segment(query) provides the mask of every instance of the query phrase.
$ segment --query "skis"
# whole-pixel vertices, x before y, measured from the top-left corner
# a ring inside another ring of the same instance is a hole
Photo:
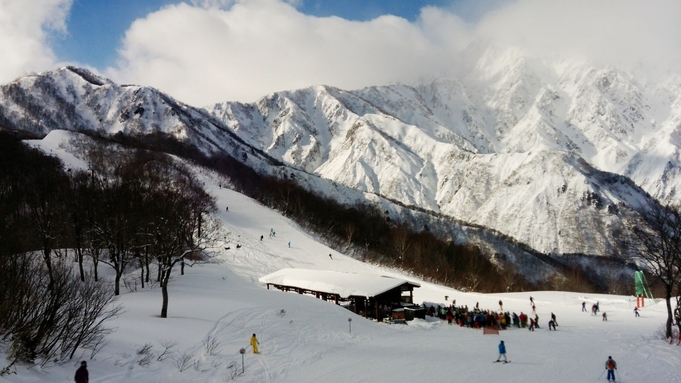
[[[510,360],[508,361],[501,361],[497,360],[497,361],[492,362],[495,363],[504,363],[504,364],[512,362]]]

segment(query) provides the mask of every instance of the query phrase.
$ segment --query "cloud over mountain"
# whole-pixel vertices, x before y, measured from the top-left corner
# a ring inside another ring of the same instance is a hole
[[[117,68],[110,68],[106,73],[117,80],[155,86],[195,105],[227,100],[252,101],[271,92],[320,84],[350,89],[401,82],[411,83],[424,79],[456,75],[460,67],[459,54],[468,44],[490,44],[501,47],[516,46],[526,55],[579,58],[605,65],[678,71],[681,60],[681,27],[674,18],[681,13],[681,4],[669,1],[650,3],[608,0],[595,3],[580,0],[568,2],[522,0],[505,4],[487,13],[474,23],[467,22],[452,12],[452,8],[424,7],[414,23],[394,16],[382,16],[365,22],[351,21],[336,17],[316,17],[303,14],[288,2],[276,0],[242,0],[198,2],[168,6],[135,22],[127,32],[120,53],[121,59]]]
[[[0,83],[8,82],[21,75],[31,71],[39,71],[53,68],[56,64],[56,58],[49,44],[50,33],[58,34],[65,33],[67,16],[73,0],[23,0],[19,1],[5,0],[0,0],[0,49],[3,53],[0,63]]]

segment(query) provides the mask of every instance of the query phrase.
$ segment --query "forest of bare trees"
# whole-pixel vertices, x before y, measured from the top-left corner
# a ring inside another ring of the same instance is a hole
[[[6,349],[11,363],[22,362],[46,364],[71,359],[78,351],[96,353],[111,330],[105,327],[106,321],[119,315],[122,308],[115,303],[123,276],[133,270],[140,270],[142,286],[153,281],[161,286],[161,318],[168,315],[168,288],[173,270],[187,263],[208,262],[212,256],[208,248],[216,243],[220,227],[214,216],[216,208],[214,199],[206,193],[191,171],[167,155],[141,150],[122,150],[118,146],[101,142],[84,141],[76,145],[89,164],[89,170],[66,169],[58,158],[29,147],[12,136],[2,133],[0,139],[0,274],[0,345]],[[101,264],[110,267],[114,277],[112,281],[100,279],[98,271]],[[150,264],[155,266],[156,275],[150,276]]]

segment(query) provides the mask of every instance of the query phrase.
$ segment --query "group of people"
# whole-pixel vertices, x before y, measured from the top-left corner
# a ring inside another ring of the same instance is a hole
[[[526,328],[530,331],[540,328],[539,323],[539,317],[533,302],[531,302],[534,310],[533,316],[529,316],[523,312],[519,314],[501,311],[497,312],[487,309],[486,310],[480,309],[478,301],[473,309],[469,309],[467,305],[457,306],[455,300],[451,306],[431,306],[427,307],[427,314],[432,317],[436,316],[441,319],[447,321],[449,325],[455,324],[461,327],[473,328],[477,329],[485,327],[495,327],[502,331],[509,327]],[[551,318],[548,324],[549,330],[555,330],[558,325],[555,313],[551,313]],[[503,302],[499,301],[500,308],[503,308]]]

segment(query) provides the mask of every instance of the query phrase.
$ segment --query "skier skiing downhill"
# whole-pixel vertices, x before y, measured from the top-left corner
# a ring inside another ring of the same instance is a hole
[[[615,382],[615,377],[614,370],[617,370],[617,365],[615,361],[613,360],[611,356],[609,356],[607,361],[605,363],[605,367],[608,372],[607,376],[607,380],[610,382]]]

